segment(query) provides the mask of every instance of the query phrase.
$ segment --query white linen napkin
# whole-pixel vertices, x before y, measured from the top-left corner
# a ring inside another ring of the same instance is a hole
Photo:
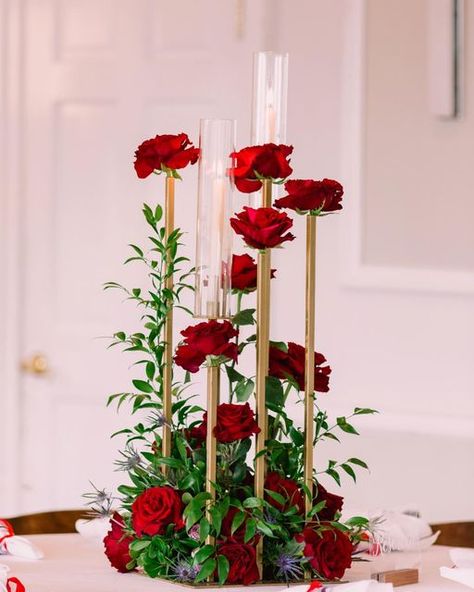
[[[316,589],[313,592],[318,592],[318,590],[322,592],[392,592],[393,588],[392,584],[380,583],[373,580],[363,580],[365,581],[352,582],[344,584],[338,584],[335,586],[328,585],[320,589]],[[308,592],[310,586],[307,584],[293,587],[290,588],[291,592]],[[288,588],[284,589],[288,591]]]
[[[440,567],[440,575],[448,579],[455,581],[471,588],[474,588],[474,549],[456,548],[452,548],[449,553],[452,561],[455,567],[450,568],[446,567]]]
[[[439,536],[439,532],[434,533],[428,523],[420,517],[418,512],[408,507],[389,510],[385,509],[359,512],[350,515],[367,516],[370,524],[371,540],[368,546],[370,552],[379,548],[381,552],[400,551],[421,551],[430,547]],[[345,511],[343,517],[343,521],[351,516]],[[361,545],[359,550],[363,550],[364,545]]]
[[[6,520],[0,519],[0,554],[7,554],[27,559],[42,559],[44,556],[43,552],[27,538],[15,535],[11,524]]]
[[[91,520],[81,519],[77,520],[75,524],[76,531],[83,537],[93,541],[102,542],[107,533],[110,529],[110,518],[96,518]]]

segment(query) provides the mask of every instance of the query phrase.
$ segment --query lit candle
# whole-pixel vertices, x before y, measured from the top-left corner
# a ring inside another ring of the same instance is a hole
[[[235,120],[201,120],[200,133],[200,147],[196,249],[195,316],[207,318],[230,318],[230,282],[232,233],[229,221],[232,214],[232,199],[233,183],[228,173],[232,163],[230,154],[235,151]]]

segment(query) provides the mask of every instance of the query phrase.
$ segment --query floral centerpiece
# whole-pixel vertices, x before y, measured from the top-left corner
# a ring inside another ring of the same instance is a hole
[[[287,180],[292,173],[290,158],[292,146],[271,144],[247,147],[230,155],[232,165],[220,171],[242,192],[263,191],[263,207],[245,208],[228,219],[222,206],[223,190],[219,184],[217,190],[221,219],[215,224],[222,239],[223,228],[230,225],[249,250],[232,256],[229,266],[222,266],[217,284],[224,294],[227,273],[237,310],[228,318],[215,306],[206,318],[181,329],[182,340],[172,348],[172,309],[182,306],[182,293],[199,289],[191,282],[195,271],[180,251],[183,232],[173,227],[174,187],[178,171],[205,159],[205,146],[196,149],[184,133],[174,135],[159,135],[142,143],[136,152],[135,169],[140,179],[153,174],[166,176],[165,207],[144,205],[143,214],[151,232],[149,249],[134,244],[129,262],[141,263],[149,279],[149,290],[128,289],[112,281],[105,288],[122,290],[141,309],[143,326],[137,333],[116,332],[111,343],[138,356],[132,391],[110,395],[109,403],[130,404],[137,423],[118,432],[126,440],[116,466],[128,474],[128,481],[119,487],[120,499],[111,499],[106,492],[97,490],[90,501],[95,509],[110,516],[110,530],[103,543],[111,565],[121,572],[139,570],[151,577],[198,585],[208,582],[251,585],[261,581],[295,582],[312,579],[323,582],[341,579],[350,566],[360,541],[366,539],[368,523],[362,516],[340,521],[344,498],[327,490],[319,481],[320,474],[328,476],[340,486],[342,473],[356,480],[356,469],[368,467],[358,457],[339,462],[332,460],[318,471],[313,466],[313,447],[323,441],[358,432],[349,419],[375,411],[356,407],[351,414],[331,422],[321,403],[330,388],[331,367],[323,354],[314,350],[314,273],[316,220],[342,209],[343,187],[335,180]],[[307,218],[307,315],[305,343],[284,342],[269,333],[269,285],[282,277],[282,271],[270,267],[270,251],[293,242],[292,220],[285,209]],[[192,389],[192,376],[205,368],[208,373],[208,406],[204,410]],[[239,364],[241,354],[257,348],[256,374],[247,375]],[[305,410],[305,427],[299,426],[288,412],[300,404]],[[284,184],[286,195],[271,203],[271,185]],[[227,399],[219,402],[221,375],[227,377]],[[257,309],[244,305],[257,292]],[[203,281],[197,268],[196,283]]]

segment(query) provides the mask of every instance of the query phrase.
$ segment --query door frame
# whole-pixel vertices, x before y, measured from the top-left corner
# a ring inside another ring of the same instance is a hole
[[[0,0],[0,25],[2,44],[1,51],[3,58],[0,62],[0,274],[3,286],[0,290],[0,340],[2,353],[0,357],[0,417],[5,418],[1,423],[0,436],[0,486],[3,502],[0,512],[0,516],[17,512],[21,509],[20,457],[19,446],[21,439],[21,380],[19,363],[21,352],[21,272],[22,266],[21,233],[22,182],[21,171],[23,57],[22,53],[24,0]]]

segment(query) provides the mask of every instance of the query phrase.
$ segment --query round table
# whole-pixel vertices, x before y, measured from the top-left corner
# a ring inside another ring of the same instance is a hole
[[[10,565],[11,575],[20,578],[26,587],[27,592],[157,592],[189,592],[190,587],[151,579],[137,573],[120,574],[110,566],[104,554],[101,543],[83,537],[77,534],[59,534],[55,535],[38,535],[27,537],[44,552],[45,557],[41,560],[27,560],[9,556],[0,556],[0,563]],[[440,566],[451,566],[447,547],[434,546],[420,553],[392,553],[375,559],[369,563],[355,563],[353,568],[346,573],[347,579],[370,579],[370,573],[397,568],[418,567],[420,574],[420,583],[401,587],[400,592],[467,592],[468,588],[439,576]],[[289,590],[284,584],[272,586],[230,587],[233,592],[248,592],[252,591],[281,592]]]

